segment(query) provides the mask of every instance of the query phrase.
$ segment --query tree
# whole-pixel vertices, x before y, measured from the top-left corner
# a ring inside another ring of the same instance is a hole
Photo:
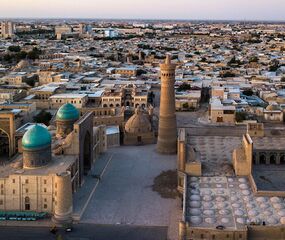
[[[42,123],[46,125],[49,125],[49,121],[50,121],[52,117],[51,113],[48,112],[44,110],[42,110],[35,116],[33,117],[35,118],[33,118],[36,123]]]
[[[191,89],[191,86],[189,84],[185,83],[184,83],[178,87],[177,91],[181,92],[182,91],[186,91]]]
[[[246,112],[236,112],[236,116],[235,114],[236,120],[237,122],[241,122],[245,120],[246,120],[246,116],[247,116]]]
[[[248,90],[243,91],[243,94],[247,96],[252,96],[253,95],[253,91],[250,89],[246,89]]]
[[[5,54],[3,57],[4,61],[9,62],[13,61],[11,60],[13,59],[11,54]]]
[[[227,64],[228,66],[237,65],[235,66],[240,66],[242,64],[240,60],[238,58],[237,60],[235,56],[233,56],[229,62]]]
[[[32,51],[28,52],[27,57],[32,60],[39,59],[39,57],[42,52],[41,50],[36,47],[34,47]]]
[[[256,64],[259,60],[260,59],[256,56],[252,56],[251,58],[250,56],[249,62],[251,63],[252,62],[256,62]]]
[[[25,80],[25,83],[32,87],[36,86],[35,85],[35,80],[33,78],[29,78]]]
[[[23,51],[21,51],[15,54],[16,61],[17,59],[18,61],[21,60],[25,59],[27,56],[27,52]]]
[[[20,52],[21,51],[21,47],[19,46],[9,46],[8,49],[10,52]]]
[[[277,59],[273,59],[275,60],[272,60],[270,67],[269,65],[269,70],[270,72],[274,72],[277,71],[280,66],[280,64],[278,60]]]
[[[188,109],[189,108],[189,104],[186,102],[182,104],[183,109]]]

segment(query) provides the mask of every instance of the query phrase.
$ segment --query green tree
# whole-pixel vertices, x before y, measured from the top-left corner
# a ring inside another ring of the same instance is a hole
[[[252,96],[253,95],[253,91],[250,89],[246,89],[248,90],[243,91],[243,94],[247,96]]]
[[[23,51],[21,51],[15,54],[16,61],[17,59],[18,61],[21,60],[25,59],[27,56],[27,52]]]
[[[235,114],[236,120],[237,122],[241,122],[245,120],[246,120],[246,116],[247,116],[246,112],[236,112],[236,116]]]
[[[189,108],[189,104],[186,102],[182,104],[183,109],[188,109]]]
[[[19,46],[9,46],[8,49],[10,52],[20,52],[21,51],[21,47]]]
[[[25,83],[32,87],[36,86],[35,85],[35,81],[36,82],[33,78],[27,78],[29,79],[25,80]]]
[[[42,123],[46,125],[49,125],[49,121],[50,121],[52,117],[51,113],[48,112],[44,110],[42,110],[35,116],[33,117],[35,118],[33,118],[36,123]]]
[[[252,62],[256,62],[256,64],[259,60],[260,59],[256,56],[253,56],[249,58],[249,62],[251,63]]]
[[[280,64],[278,60],[277,59],[273,59],[275,60],[272,60],[270,67],[269,65],[269,70],[270,72],[274,72],[277,71],[277,70],[280,66]]]
[[[32,51],[28,52],[27,56],[28,58],[29,59],[34,60],[39,59],[40,54],[42,54],[42,51],[36,47],[34,47]]]
[[[8,62],[12,62],[12,60],[13,58],[11,54],[5,54],[3,57],[4,61]]]
[[[182,91],[186,91],[191,89],[191,86],[189,84],[185,83],[184,83],[178,87],[177,91],[181,92]]]

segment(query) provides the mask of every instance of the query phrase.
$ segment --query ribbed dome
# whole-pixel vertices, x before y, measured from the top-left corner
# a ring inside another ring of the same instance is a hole
[[[136,109],[135,114],[129,119],[125,125],[125,131],[128,133],[136,134],[145,133],[151,132],[151,124],[147,116],[143,114],[142,110]]]
[[[24,135],[22,139],[22,146],[27,149],[34,149],[41,148],[46,146],[51,145],[51,136],[48,130],[44,127],[40,125],[36,124],[37,125],[32,126]]]
[[[65,120],[69,121],[71,120],[75,120],[79,119],[79,112],[77,108],[73,105],[69,103],[62,105],[59,109],[56,116],[56,120]]]

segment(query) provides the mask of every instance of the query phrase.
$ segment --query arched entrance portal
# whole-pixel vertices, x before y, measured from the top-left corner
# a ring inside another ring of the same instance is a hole
[[[1,129],[0,130],[0,160],[5,160],[9,158],[9,137],[7,133]]]
[[[84,165],[84,175],[87,175],[89,171],[91,168],[91,137],[89,132],[86,132],[84,140],[84,151],[83,155],[84,159],[83,163]]]

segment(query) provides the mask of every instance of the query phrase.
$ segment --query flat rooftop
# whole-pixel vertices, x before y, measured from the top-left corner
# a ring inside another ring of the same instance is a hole
[[[285,193],[285,166],[283,165],[275,165],[271,164],[269,165],[253,165],[253,169],[252,174],[253,177],[258,191],[284,191]]]
[[[44,175],[55,174],[63,172],[67,170],[76,160],[76,156],[74,155],[54,155],[52,156],[52,160],[49,164],[44,167],[33,169],[23,169],[22,164],[23,166],[23,163],[22,154],[19,155],[12,161],[8,163],[6,161],[5,164],[0,166],[0,178],[5,178],[9,177],[9,175],[21,174],[22,175]]]
[[[187,186],[187,197],[185,211],[186,221],[190,222],[190,226],[200,228],[215,228],[219,225],[222,225],[228,229],[241,229],[253,222],[257,224],[262,224],[263,220],[267,225],[274,226],[280,225],[285,222],[285,202],[284,198],[278,197],[255,197],[248,180],[246,177],[188,177]]]
[[[284,150],[285,142],[285,138],[279,137],[266,137],[260,138],[256,137],[252,137],[253,143],[253,148],[257,150]]]

